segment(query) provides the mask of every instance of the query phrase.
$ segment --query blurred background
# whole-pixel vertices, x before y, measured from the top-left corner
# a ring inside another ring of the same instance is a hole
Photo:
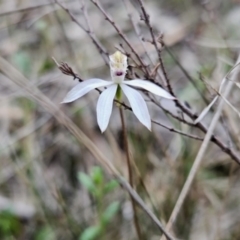
[[[105,239],[138,239],[133,222],[133,212],[129,196],[96,160],[86,147],[77,141],[75,137],[35,100],[0,70],[0,240],[32,240],[78,239],[82,240]],[[28,79],[30,86],[37,88],[67,115],[98,147],[127,178],[127,169],[121,124],[118,111],[115,106],[107,131],[102,135],[96,123],[96,104],[99,92],[93,91],[72,104],[60,105],[67,92],[78,83],[71,76],[63,75],[52,58],[53,57],[59,62],[65,62],[83,79],[97,77],[110,80],[110,73],[108,63],[108,55],[119,49],[129,54],[130,69],[134,69],[135,59],[129,47],[121,36],[123,32],[131,45],[152,72],[158,73],[158,54],[151,40],[151,34],[143,19],[142,11],[138,0],[98,1],[103,11],[89,0],[68,0],[59,2],[43,0],[0,0],[0,57],[6,60]],[[162,49],[162,57],[173,89],[179,99],[195,113],[200,114],[217,93],[213,89],[218,89],[223,78],[234,65],[239,53],[240,41],[240,5],[238,0],[215,0],[209,1],[181,0],[145,0],[144,5],[149,15],[154,34],[162,39],[166,45]],[[158,100],[160,107],[153,103],[145,96],[152,119],[169,127],[169,130],[154,123],[151,132],[144,128],[130,111],[125,111],[129,145],[132,161],[135,189],[164,225],[166,224],[204,138],[204,133],[194,126],[185,124],[163,110],[167,109],[175,116],[184,117],[175,104],[166,100]],[[233,159],[214,143],[210,142],[202,163],[171,231],[179,239],[204,240],[240,240],[240,176],[239,166]],[[240,145],[239,134],[239,117],[230,107],[226,105],[214,133],[231,149],[239,156]],[[160,238],[161,232],[139,207],[137,213],[143,239],[155,240]],[[237,85],[232,90],[228,100],[240,110],[239,89]],[[192,138],[170,131],[172,128],[198,137]],[[213,115],[211,111],[203,121],[208,127]],[[100,52],[93,40],[97,41],[105,52]],[[136,70],[136,74],[142,78],[147,77],[140,71]],[[106,14],[113,20],[114,24],[106,20]],[[113,27],[115,23],[120,32]],[[158,80],[158,75],[151,75]]]

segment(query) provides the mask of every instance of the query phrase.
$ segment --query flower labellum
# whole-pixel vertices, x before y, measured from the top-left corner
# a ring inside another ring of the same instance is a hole
[[[119,51],[118,51],[111,55],[110,56],[110,67],[112,80],[116,83],[122,83],[124,80],[126,74],[127,68],[127,57],[124,55]]]
[[[90,79],[83,82],[79,83],[71,90],[67,94],[62,103],[67,103],[72,102],[88,93],[90,91],[96,88],[103,87],[107,88],[101,93],[97,103],[97,121],[100,128],[103,133],[108,126],[113,106],[113,102],[116,96],[116,95],[120,95],[118,91],[122,91],[126,96],[129,102],[133,112],[140,122],[150,130],[151,130],[151,120],[146,103],[140,93],[132,87],[141,88],[161,97],[172,100],[175,99],[174,97],[162,88],[149,81],[138,79],[128,81],[124,81],[127,70],[127,57],[119,51],[116,51],[114,54],[109,56],[110,62],[109,61],[112,81],[108,81],[96,78]]]

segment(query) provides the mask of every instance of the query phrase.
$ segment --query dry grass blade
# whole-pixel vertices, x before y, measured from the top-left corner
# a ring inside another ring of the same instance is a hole
[[[206,115],[209,111],[212,106],[214,105],[218,98],[218,96],[216,96],[212,101],[202,112],[199,116],[194,122],[194,124],[196,124],[200,122]],[[222,80],[219,88],[219,94],[221,94],[223,89],[223,87],[225,84],[228,78],[228,77],[235,68],[239,66],[239,63],[235,65],[227,74]]]

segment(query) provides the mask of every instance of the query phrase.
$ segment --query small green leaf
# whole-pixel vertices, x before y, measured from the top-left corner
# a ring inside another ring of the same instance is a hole
[[[55,234],[54,232],[50,227],[46,226],[44,227],[37,233],[36,240],[54,240],[55,238]]]
[[[4,210],[4,211],[0,213],[0,238],[2,233],[3,234],[6,236],[11,236],[13,234],[18,234],[20,230],[20,225],[21,227],[19,220],[12,214],[11,210]]]
[[[78,176],[78,178],[82,184],[87,190],[93,194],[95,193],[95,186],[92,180],[87,174],[83,173],[79,173]]]
[[[81,235],[79,239],[80,240],[92,240],[96,239],[97,235],[98,237],[101,232],[101,227],[99,226],[92,226],[90,227],[89,227],[86,229],[84,231]]]
[[[116,180],[112,180],[106,184],[104,188],[104,193],[106,193],[110,192],[119,186],[119,184]]]
[[[22,72],[27,75],[29,75],[29,73],[31,69],[32,64],[31,63],[30,57],[26,52],[20,51],[16,53],[12,56],[13,63],[14,62],[21,71]]]
[[[98,185],[102,184],[103,180],[103,172],[101,168],[99,167],[94,167],[92,170],[92,171],[91,175],[92,179],[96,185]]]
[[[114,201],[116,202],[111,203],[106,209],[103,214],[102,219],[103,223],[105,223],[105,224],[109,222],[115,215],[118,211],[120,207],[120,203],[118,201]]]

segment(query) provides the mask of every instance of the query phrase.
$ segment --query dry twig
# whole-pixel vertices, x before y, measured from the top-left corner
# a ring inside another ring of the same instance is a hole
[[[108,64],[108,53],[103,46],[96,37],[94,33],[90,30],[92,29],[87,28],[81,24],[69,10],[68,8],[67,8],[61,3],[57,0],[55,0],[55,4],[56,3],[69,15],[73,22],[74,22],[89,36],[93,43],[95,45],[99,52],[106,64]],[[84,14],[85,18],[87,17],[86,13]],[[88,21],[87,22],[88,24]],[[89,25],[88,26],[89,28]]]

